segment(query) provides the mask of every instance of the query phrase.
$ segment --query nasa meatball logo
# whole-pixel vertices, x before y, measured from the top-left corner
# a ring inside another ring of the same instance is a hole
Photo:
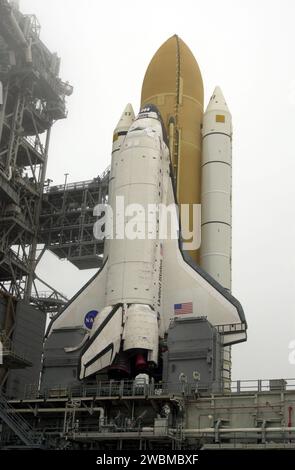
[[[89,329],[92,329],[94,321],[98,313],[99,312],[95,310],[91,310],[85,315],[84,322],[85,326]]]

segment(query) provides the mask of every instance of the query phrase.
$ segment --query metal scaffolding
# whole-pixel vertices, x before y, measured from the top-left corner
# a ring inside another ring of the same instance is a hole
[[[59,78],[59,70],[60,60],[55,53],[51,53],[39,37],[40,27],[35,15],[24,15],[6,0],[0,0],[0,288],[10,294],[29,301],[34,285],[39,225],[51,127],[54,122],[67,116],[65,98],[72,93],[72,87]]]
[[[20,299],[33,303],[41,310],[54,313],[67,301],[65,296],[36,275],[36,267],[47,249],[62,259],[67,259],[80,269],[100,268],[102,261],[103,241],[94,240],[93,229],[95,219],[93,212],[94,206],[107,200],[109,169],[93,180],[51,187],[45,179],[51,127],[54,122],[67,116],[65,97],[72,93],[72,87],[59,78],[60,60],[55,53],[51,53],[40,39],[40,26],[35,15],[23,15],[10,1],[0,0],[0,290]],[[45,286],[40,292],[40,282]]]
[[[66,259],[75,265],[78,269],[85,269],[98,268],[102,265],[103,247],[103,240],[95,240],[93,233],[93,227],[96,219],[93,213],[95,206],[106,202],[108,193],[109,167],[107,168],[102,175],[89,181],[85,181],[57,186],[49,186],[45,188],[42,205],[42,209],[40,217],[40,226],[39,243],[43,243],[45,247],[61,259]]]

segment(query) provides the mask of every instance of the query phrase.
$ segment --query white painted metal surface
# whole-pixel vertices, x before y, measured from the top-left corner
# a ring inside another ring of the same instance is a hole
[[[139,303],[153,306],[156,294],[153,282],[154,278],[154,262],[156,257],[157,239],[148,239],[149,226],[146,217],[149,204],[159,204],[161,200],[161,194],[158,188],[162,178],[160,171],[162,163],[162,152],[160,136],[162,132],[160,123],[156,118],[136,120],[129,130],[125,140],[117,157],[115,177],[113,181],[112,194],[112,200],[117,201],[116,212],[121,217],[125,207],[125,220],[116,225],[116,236],[122,231],[122,239],[115,238],[109,241],[108,277],[107,284],[107,305],[114,305],[119,302],[134,303]],[[121,198],[124,207],[118,209],[118,198]]]
[[[204,115],[202,134],[203,138],[202,171],[202,225],[200,258],[201,266],[224,287],[230,290],[231,286],[231,190],[232,168],[232,148],[231,144],[232,132],[231,116],[220,88],[216,87]]]
[[[127,310],[123,336],[123,350],[126,351],[134,349],[142,349],[148,351],[148,362],[158,363],[158,349],[159,337],[157,313],[148,305],[136,304],[132,304]]]
[[[202,191],[201,195],[202,207],[202,220],[201,239],[200,262],[202,267],[225,288],[230,291],[231,287],[231,239],[232,235],[231,222],[232,159],[232,119],[220,87],[216,87],[210,100],[204,116],[202,133],[203,137],[202,162]],[[224,347],[223,352],[223,382],[229,386],[231,374],[231,349]]]
[[[135,117],[133,107],[129,102],[125,108],[118,122],[113,134],[112,155],[110,171],[109,184],[108,200],[108,204],[112,207],[114,206],[114,201],[111,199],[114,195],[114,190],[113,188],[118,168],[118,158],[121,147],[124,141],[128,131]],[[104,244],[104,260],[108,259],[109,251],[109,240],[110,239],[106,238]]]

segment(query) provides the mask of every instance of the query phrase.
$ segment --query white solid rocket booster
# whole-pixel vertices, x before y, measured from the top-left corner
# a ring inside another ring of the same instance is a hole
[[[202,222],[201,241],[200,260],[202,268],[221,284],[226,289],[231,290],[231,201],[232,157],[232,122],[230,113],[220,88],[216,87],[204,115],[202,132],[203,140],[202,173]]]
[[[232,157],[232,121],[230,113],[220,88],[216,87],[210,99],[208,106],[204,115],[202,132],[203,140],[202,169],[202,188],[201,192],[202,210],[202,221],[200,259],[201,266],[226,289],[231,290],[231,225]],[[231,368],[231,347],[223,347],[223,358],[222,373],[225,388],[230,386]]]

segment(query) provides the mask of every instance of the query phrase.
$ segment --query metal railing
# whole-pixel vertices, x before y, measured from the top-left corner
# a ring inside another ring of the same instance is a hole
[[[231,382],[231,392],[234,393],[260,392],[284,391],[295,390],[295,378],[289,379],[268,379],[246,380],[239,380]]]
[[[14,344],[12,340],[6,336],[3,332],[0,331],[0,339],[2,346],[2,351],[3,361],[5,358],[5,356],[9,355],[14,357],[22,361],[31,363],[30,362],[25,352],[24,351],[20,351],[16,349]]]
[[[2,393],[0,388],[0,418],[16,435],[26,446],[31,447],[35,447],[37,444],[32,427],[29,424],[20,414],[15,413],[15,411],[8,402],[6,398]]]
[[[102,381],[92,385],[86,385],[82,383],[79,385],[58,385],[40,390],[36,384],[29,384],[25,386],[24,395],[20,398],[24,399],[37,398],[47,399],[85,397],[143,397],[180,396],[193,397],[199,394],[213,394],[217,395],[224,394],[228,395],[233,394],[245,394],[254,393],[290,391],[295,390],[295,378],[293,379],[272,379],[244,380],[232,381],[230,387],[226,392],[222,392],[223,388],[221,383],[205,383],[201,382],[177,384],[165,383],[152,383],[140,382],[135,380],[131,381],[124,380],[118,381],[113,380],[107,381]]]
[[[62,300],[62,299],[60,299],[57,292],[52,291],[48,290],[42,290],[44,291],[38,290],[37,295],[32,297],[39,299],[46,300]],[[66,296],[62,293],[59,293],[63,298],[63,302],[64,301],[68,301],[67,300]]]
[[[94,185],[98,185],[103,181],[105,180],[108,175],[110,171],[110,167],[108,166],[101,175],[94,179],[65,184],[58,185],[54,186],[48,186],[44,188],[44,192],[46,193],[55,192],[62,192],[66,191],[75,190],[87,189],[89,186]]]

